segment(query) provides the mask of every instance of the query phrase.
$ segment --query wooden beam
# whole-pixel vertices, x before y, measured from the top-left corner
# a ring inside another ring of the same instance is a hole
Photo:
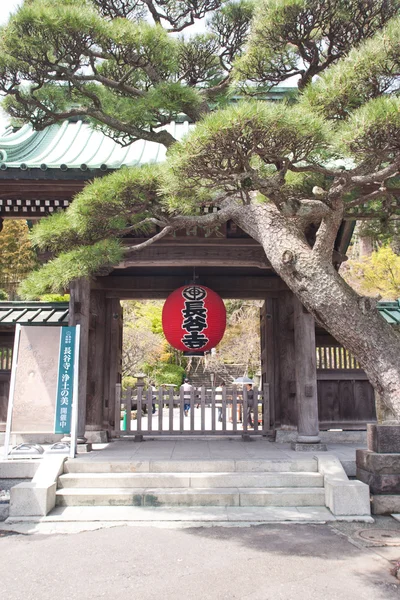
[[[105,290],[107,298],[132,299],[164,299],[175,289],[185,284],[184,278],[179,276],[142,275],[138,276],[112,276],[98,277],[92,284],[92,290]],[[226,299],[265,299],[268,294],[275,294],[288,289],[284,282],[277,276],[224,276],[213,276],[202,276],[201,283],[212,289]]]
[[[154,245],[135,253],[119,264],[117,268],[160,266],[176,267],[183,266],[194,267],[198,266],[207,267],[220,266],[225,264],[231,267],[243,267],[248,268],[255,267],[263,269],[272,269],[262,247],[257,245],[245,246],[237,246],[232,239],[233,244],[214,244],[209,240],[204,240],[203,245],[197,244],[179,244],[174,240],[174,244]]]
[[[19,180],[15,181],[4,179],[0,181],[0,199],[17,199],[21,200],[32,199],[58,199],[62,198],[71,200],[73,196],[82,190],[88,181],[81,181],[71,180],[67,181],[47,180],[31,180],[23,181]]]

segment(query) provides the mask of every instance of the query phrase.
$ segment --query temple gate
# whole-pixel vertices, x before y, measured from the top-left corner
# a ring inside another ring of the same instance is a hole
[[[255,299],[264,301],[260,316],[262,389],[269,388],[268,432],[298,426],[300,439],[311,442],[318,437],[318,429],[365,429],[365,422],[375,420],[373,389],[354,359],[325,331],[318,326],[271,267],[261,246],[229,221],[217,231],[190,229],[162,239],[138,253],[132,253],[108,275],[73,282],[70,289],[71,299],[63,322],[81,325],[79,434],[103,439],[116,433],[115,408],[117,384],[121,382],[122,314],[120,299],[164,299],[175,289],[191,281],[195,266],[199,283],[211,288],[224,299]],[[35,132],[28,126],[0,138],[0,151],[5,148],[0,164],[0,221],[5,218],[20,218],[33,220],[67,207],[75,194],[81,190],[87,181],[111,172],[123,164],[140,164],[163,159],[165,152],[155,144],[139,141],[124,149],[80,121],[71,121],[49,127],[43,132]],[[26,311],[15,312],[18,307],[15,303],[0,303],[0,430],[5,416],[13,331],[16,323],[24,323],[35,306],[24,302]],[[352,235],[354,223],[347,222],[342,225],[336,243],[333,260],[337,267],[343,259]],[[178,138],[187,131],[187,123],[176,123],[174,133]],[[130,237],[128,243],[144,241]],[[70,140],[76,140],[73,153]]]

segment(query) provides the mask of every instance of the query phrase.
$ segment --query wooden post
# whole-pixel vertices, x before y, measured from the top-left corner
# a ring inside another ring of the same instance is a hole
[[[281,293],[278,309],[276,357],[279,364],[279,383],[277,396],[277,400],[275,404],[275,422],[280,426],[293,427],[297,425],[296,389],[295,358],[294,325],[294,314],[293,293],[289,291]]]
[[[78,430],[77,432],[78,442],[82,443],[86,442],[85,434],[86,418],[86,404],[87,386],[88,364],[89,327],[90,307],[90,283],[88,279],[84,278],[80,278],[70,283],[69,326],[75,326],[80,323],[81,328],[80,335],[79,370],[78,410]]]
[[[263,306],[260,311],[260,330],[262,386],[264,388],[268,383],[270,391],[270,421],[268,424],[268,429],[275,429],[277,418],[277,412],[276,407],[279,411],[279,361],[277,357],[277,317],[278,299],[273,297],[267,297]]]
[[[122,308],[118,299],[106,299],[105,345],[104,360],[104,417],[103,426],[112,437],[118,428],[115,422],[115,404],[116,384],[121,382],[122,341]]]
[[[93,442],[107,442],[107,433],[103,430],[104,394],[104,369],[105,347],[106,321],[106,304],[104,292],[94,290],[91,292],[90,303],[89,340],[88,357],[88,382],[86,416],[86,430],[89,440]]]
[[[319,429],[317,389],[316,360],[315,329],[315,325],[314,318],[306,310],[297,298],[294,296],[294,322],[296,381],[297,413],[298,413],[298,434],[297,443],[292,446],[295,449],[301,449],[302,444],[320,444]]]

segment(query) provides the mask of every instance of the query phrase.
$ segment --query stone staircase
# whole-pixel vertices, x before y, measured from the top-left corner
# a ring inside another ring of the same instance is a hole
[[[163,460],[99,462],[95,461],[69,460],[64,464],[64,473],[57,478],[56,506],[87,506],[186,507],[325,507],[324,477],[318,470],[317,459],[311,458],[293,461],[275,460]]]

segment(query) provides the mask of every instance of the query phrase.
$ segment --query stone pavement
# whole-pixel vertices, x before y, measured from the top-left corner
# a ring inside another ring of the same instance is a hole
[[[316,453],[292,451],[289,443],[270,442],[260,436],[254,437],[247,442],[242,441],[241,437],[204,437],[194,438],[188,437],[160,438],[146,438],[142,443],[134,443],[132,438],[127,437],[115,440],[107,444],[93,444],[94,452],[79,455],[75,460],[90,461],[128,461],[133,459],[137,460],[210,459],[246,459],[293,460],[308,459]],[[359,443],[327,443],[328,454],[333,454],[340,460],[345,469],[348,476],[355,476],[355,463],[356,449],[367,446]]]
[[[19,535],[3,531],[0,523],[0,576],[2,596],[8,600],[54,600],[76,600],[83,597],[87,600],[97,600],[101,598],[151,600],[282,600],[393,600],[400,598],[399,581],[389,574],[393,561],[400,555],[400,546],[390,558],[384,556],[383,547],[370,547],[357,541],[357,533],[369,526],[365,524],[337,524],[319,525],[305,524],[215,527],[211,524],[191,527],[114,526],[104,529],[79,532],[74,522],[68,535]],[[380,527],[386,527],[386,520],[381,520]],[[396,528],[400,524],[391,519]]]

